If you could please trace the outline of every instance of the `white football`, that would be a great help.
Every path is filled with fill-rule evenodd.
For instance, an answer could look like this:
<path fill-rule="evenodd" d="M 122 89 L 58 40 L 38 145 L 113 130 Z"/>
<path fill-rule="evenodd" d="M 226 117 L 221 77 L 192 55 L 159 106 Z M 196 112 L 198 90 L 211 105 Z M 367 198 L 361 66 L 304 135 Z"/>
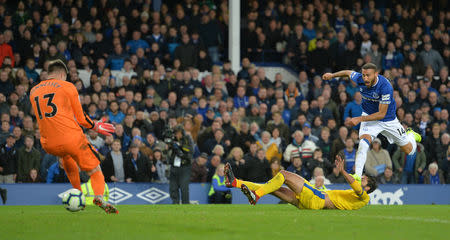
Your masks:
<path fill-rule="evenodd" d="M 84 195 L 80 190 L 76 189 L 73 188 L 65 192 L 62 198 L 62 203 L 67 210 L 72 212 L 76 212 L 84 209 L 86 205 L 86 200 Z"/>

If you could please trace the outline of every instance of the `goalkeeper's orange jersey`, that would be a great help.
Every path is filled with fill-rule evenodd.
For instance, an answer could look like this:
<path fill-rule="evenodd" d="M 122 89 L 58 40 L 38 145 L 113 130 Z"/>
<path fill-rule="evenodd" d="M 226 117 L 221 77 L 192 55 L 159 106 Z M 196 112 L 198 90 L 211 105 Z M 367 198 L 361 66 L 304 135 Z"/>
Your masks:
<path fill-rule="evenodd" d="M 361 186 L 359 182 L 355 181 L 351 185 L 352 189 L 344 190 L 332 190 L 326 191 L 331 201 L 338 209 L 343 210 L 355 210 L 361 208 L 365 206 L 369 203 L 370 198 L 366 191 L 363 191 Z"/>
<path fill-rule="evenodd" d="M 30 100 L 39 126 L 41 138 L 41 142 L 45 142 L 62 143 L 67 142 L 75 137 L 83 136 L 83 131 L 79 125 L 88 128 L 94 128 L 94 123 L 85 113 L 82 108 L 77 90 L 72 83 L 55 79 L 49 79 L 42 82 L 31 89 L 30 96 Z"/>

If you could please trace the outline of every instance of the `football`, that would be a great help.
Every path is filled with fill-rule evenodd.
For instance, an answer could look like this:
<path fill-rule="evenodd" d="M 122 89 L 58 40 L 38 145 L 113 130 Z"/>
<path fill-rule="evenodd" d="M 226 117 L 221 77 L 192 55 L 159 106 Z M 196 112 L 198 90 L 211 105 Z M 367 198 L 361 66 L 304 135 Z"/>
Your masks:
<path fill-rule="evenodd" d="M 62 199 L 62 203 L 67 210 L 72 212 L 76 212 L 84 209 L 86 205 L 86 200 L 84 195 L 80 190 L 76 189 L 73 188 L 65 192 Z"/>

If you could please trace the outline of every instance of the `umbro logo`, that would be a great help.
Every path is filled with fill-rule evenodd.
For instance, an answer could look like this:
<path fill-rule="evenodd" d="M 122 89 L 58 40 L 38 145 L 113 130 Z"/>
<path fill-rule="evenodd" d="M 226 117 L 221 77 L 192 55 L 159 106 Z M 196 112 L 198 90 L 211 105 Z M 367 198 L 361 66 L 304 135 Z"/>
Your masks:
<path fill-rule="evenodd" d="M 111 204 L 116 204 L 126 200 L 132 197 L 134 195 L 119 188 L 115 187 L 111 189 L 110 189 L 108 202 L 113 203 Z"/>
<path fill-rule="evenodd" d="M 136 195 L 137 197 L 146 201 L 153 204 L 157 203 L 169 197 L 169 194 L 159 189 L 153 187 Z"/>

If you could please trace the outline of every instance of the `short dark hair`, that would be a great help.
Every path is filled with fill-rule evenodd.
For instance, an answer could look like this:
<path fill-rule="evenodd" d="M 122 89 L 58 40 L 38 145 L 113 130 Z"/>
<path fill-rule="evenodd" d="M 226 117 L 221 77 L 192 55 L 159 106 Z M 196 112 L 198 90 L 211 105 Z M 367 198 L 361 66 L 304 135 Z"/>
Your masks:
<path fill-rule="evenodd" d="M 68 69 L 66 65 L 62 60 L 58 59 L 56 60 L 50 61 L 48 67 L 48 73 L 50 74 L 54 72 L 60 71 L 64 71 L 67 75 L 69 73 Z"/>
<path fill-rule="evenodd" d="M 373 191 L 377 189 L 378 185 L 376 180 L 375 177 L 371 176 L 367 176 L 367 186 L 371 187 L 370 188 L 367 192 L 369 194 L 373 192 Z"/>
<path fill-rule="evenodd" d="M 363 69 L 365 70 L 372 69 L 376 71 L 377 71 L 377 66 L 373 63 L 367 63 L 363 65 L 362 68 Z"/>

